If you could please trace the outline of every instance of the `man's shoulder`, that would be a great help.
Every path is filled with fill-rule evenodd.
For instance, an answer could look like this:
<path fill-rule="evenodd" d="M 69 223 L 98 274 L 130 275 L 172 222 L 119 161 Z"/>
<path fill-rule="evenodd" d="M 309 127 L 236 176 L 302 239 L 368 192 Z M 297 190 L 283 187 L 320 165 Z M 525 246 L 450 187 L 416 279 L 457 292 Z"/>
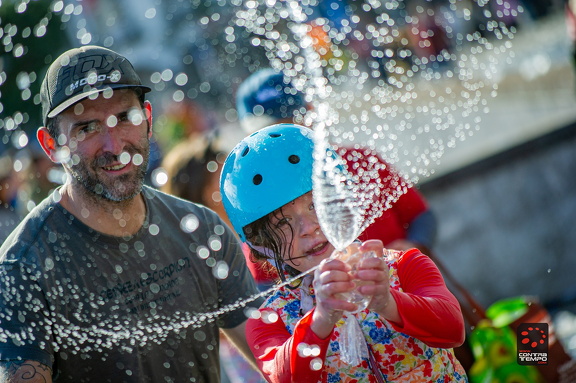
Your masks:
<path fill-rule="evenodd" d="M 58 211 L 57 206 L 58 205 L 57 198 L 52 194 L 44 200 L 27 214 L 6 239 L 0 248 L 0 263 L 8 259 L 19 258 L 38 242 L 50 241 L 50 235 L 55 231 L 49 229 L 51 217 Z M 64 230 L 64 228 L 59 229 Z"/>
<path fill-rule="evenodd" d="M 172 206 L 186 206 L 190 208 L 194 208 L 197 204 L 166 193 L 150 186 L 145 185 L 142 190 L 145 199 L 151 203 L 159 204 L 163 203 Z"/>
<path fill-rule="evenodd" d="M 184 216 L 191 213 L 203 216 L 213 216 L 217 215 L 212 210 L 202 205 L 177 197 L 163 192 L 148 186 L 145 186 L 143 190 L 144 196 L 148 202 L 150 204 L 158 208 L 163 208 L 172 211 L 178 215 Z"/>

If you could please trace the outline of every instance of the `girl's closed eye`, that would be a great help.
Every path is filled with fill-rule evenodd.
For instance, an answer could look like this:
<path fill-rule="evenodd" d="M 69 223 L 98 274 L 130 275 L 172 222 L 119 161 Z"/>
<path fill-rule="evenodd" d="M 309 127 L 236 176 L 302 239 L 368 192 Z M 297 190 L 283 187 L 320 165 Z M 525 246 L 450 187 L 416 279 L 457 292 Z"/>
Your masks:
<path fill-rule="evenodd" d="M 279 229 L 281 229 L 290 225 L 290 221 L 293 220 L 289 217 L 283 217 L 276 222 L 274 226 Z"/>

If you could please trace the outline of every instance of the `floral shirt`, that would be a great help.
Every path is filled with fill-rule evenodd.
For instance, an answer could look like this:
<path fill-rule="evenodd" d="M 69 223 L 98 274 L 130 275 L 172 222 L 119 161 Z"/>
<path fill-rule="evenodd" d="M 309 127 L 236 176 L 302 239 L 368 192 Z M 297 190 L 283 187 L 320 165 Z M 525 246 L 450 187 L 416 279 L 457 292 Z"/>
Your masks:
<path fill-rule="evenodd" d="M 450 348 L 459 345 L 463 340 L 463 320 L 456 300 L 443 283 L 435 283 L 441 276 L 431 260 L 414 249 L 406 252 L 390 251 L 387 261 L 389 267 L 391 288 L 404 324 L 400 326 L 381 317 L 377 313 L 367 310 L 355 314 L 378 367 L 387 382 L 467 382 L 465 372 Z M 247 338 L 265 376 L 272 382 L 299 381 L 314 382 L 378 382 L 366 359 L 356 366 L 343 363 L 340 346 L 341 332 L 344 320 L 339 321 L 328 339 L 319 339 L 310 329 L 312 311 L 304 314 L 301 309 L 302 290 L 297 288 L 281 287 L 261 307 L 262 319 L 249 319 L 247 330 Z M 310 284 L 304 294 L 314 297 L 314 291 Z M 272 311 L 280 319 L 276 321 L 268 320 Z M 405 284 L 410 291 L 402 290 Z"/>

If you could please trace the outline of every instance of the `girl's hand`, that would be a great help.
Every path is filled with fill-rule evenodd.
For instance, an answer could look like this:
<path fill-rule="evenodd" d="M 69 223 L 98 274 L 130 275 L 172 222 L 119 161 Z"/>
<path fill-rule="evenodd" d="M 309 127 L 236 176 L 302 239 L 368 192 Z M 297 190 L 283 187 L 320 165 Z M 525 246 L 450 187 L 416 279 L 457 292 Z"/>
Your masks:
<path fill-rule="evenodd" d="M 395 301 L 390 291 L 389 269 L 383 256 L 383 245 L 381 241 L 377 240 L 369 240 L 362 243 L 359 250 L 363 253 L 371 251 L 376 253 L 376 257 L 366 257 L 361 260 L 358 266 L 358 270 L 355 277 L 360 280 L 366 282 L 358 288 L 359 292 L 365 295 L 371 295 L 372 299 L 368 308 L 387 319 L 401 324 L 401 319 L 399 315 Z"/>
<path fill-rule="evenodd" d="M 336 259 L 325 259 L 315 271 L 313 284 L 316 297 L 316 308 L 313 315 L 313 322 L 311 327 L 315 334 L 321 338 L 325 338 L 330 335 L 335 325 L 342 317 L 344 311 L 352 311 L 356 309 L 356 305 L 341 299 L 340 294 L 351 291 L 354 287 L 353 283 L 348 272 L 351 268 L 345 263 Z"/>

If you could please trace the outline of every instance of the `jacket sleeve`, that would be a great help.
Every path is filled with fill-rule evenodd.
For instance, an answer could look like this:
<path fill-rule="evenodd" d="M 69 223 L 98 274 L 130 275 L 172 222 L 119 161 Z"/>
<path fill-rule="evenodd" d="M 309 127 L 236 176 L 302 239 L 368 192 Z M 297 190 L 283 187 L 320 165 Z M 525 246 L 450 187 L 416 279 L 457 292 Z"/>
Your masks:
<path fill-rule="evenodd" d="M 246 337 L 260 369 L 268 382 L 278 383 L 291 382 L 314 382 L 320 380 L 322 371 L 322 363 L 325 359 L 330 340 L 330 336 L 325 339 L 318 338 L 310 327 L 312 320 L 313 310 L 308 313 L 298 322 L 292 335 L 288 332 L 284 323 L 278 318 L 277 313 L 270 309 L 260 309 L 261 318 L 247 320 Z"/>
<path fill-rule="evenodd" d="M 440 272 L 432 260 L 415 249 L 412 249 L 403 254 L 398 263 L 398 274 L 403 291 L 392 290 L 392 294 L 397 304 L 399 313 L 403 324 L 391 323 L 396 330 L 419 339 L 431 347 L 446 348 L 451 348 L 459 346 L 464 342 L 465 334 L 465 326 L 461 310 L 458 301 L 446 286 Z"/>

